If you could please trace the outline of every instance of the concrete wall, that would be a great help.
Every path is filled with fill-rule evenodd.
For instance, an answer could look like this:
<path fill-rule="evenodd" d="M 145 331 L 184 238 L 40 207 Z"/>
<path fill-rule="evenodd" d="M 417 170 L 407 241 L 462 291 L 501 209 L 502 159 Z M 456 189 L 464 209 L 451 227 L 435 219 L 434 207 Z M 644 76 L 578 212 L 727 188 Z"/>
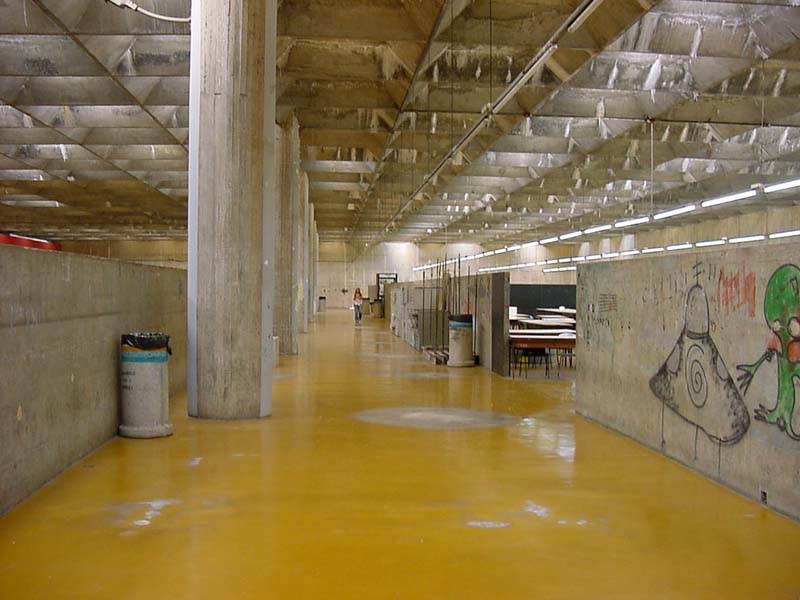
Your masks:
<path fill-rule="evenodd" d="M 432 260 L 441 260 L 446 253 L 451 257 L 460 254 L 472 254 L 482 251 L 480 246 L 473 244 L 416 244 L 405 242 L 388 242 L 379 244 L 370 249 L 366 254 L 359 256 L 358 249 L 347 243 L 341 242 L 321 242 L 319 249 L 319 269 L 317 287 L 318 295 L 325 295 L 327 299 L 327 307 L 346 308 L 350 306 L 353 293 L 356 287 L 360 287 L 366 297 L 368 285 L 375 285 L 377 272 L 398 273 L 398 281 L 421 280 L 421 273 L 414 273 L 413 266 Z M 342 293 L 342 288 L 348 292 Z"/>
<path fill-rule="evenodd" d="M 79 241 L 71 240 L 65 240 L 60 242 L 65 252 L 72 252 L 107 258 L 112 258 L 156 266 L 172 267 L 186 270 L 188 250 L 186 240 L 83 240 Z"/>
<path fill-rule="evenodd" d="M 169 333 L 174 352 L 170 360 L 170 386 L 172 394 L 185 388 L 186 272 L 71 254 L 0 246 L 0 514 L 16 504 L 68 466 L 116 434 L 118 423 L 118 373 L 119 335 L 131 331 L 151 330 Z"/>
<path fill-rule="evenodd" d="M 500 375 L 508 375 L 508 329 L 509 278 L 507 273 L 494 273 L 468 278 L 451 278 L 447 285 L 447 293 L 450 298 L 449 304 L 454 312 L 476 315 L 475 344 L 480 364 Z M 438 321 L 429 307 L 435 298 L 431 291 L 436 284 L 426 280 L 425 321 L 428 325 L 427 332 L 419 332 L 421 320 L 423 281 L 411 281 L 388 286 L 390 301 L 387 305 L 387 313 L 391 330 L 399 337 L 416 348 L 427 344 L 428 339 L 438 330 L 440 338 L 447 346 L 447 311 L 441 312 Z M 454 302 L 457 295 L 459 302 Z M 439 326 L 430 327 L 431 323 Z"/>
<path fill-rule="evenodd" d="M 781 244 L 696 253 L 578 266 L 578 352 L 577 412 L 619 431 L 684 464 L 786 514 L 800 519 L 800 408 L 795 402 L 800 375 L 800 244 Z M 748 384 L 748 370 L 754 373 Z"/>

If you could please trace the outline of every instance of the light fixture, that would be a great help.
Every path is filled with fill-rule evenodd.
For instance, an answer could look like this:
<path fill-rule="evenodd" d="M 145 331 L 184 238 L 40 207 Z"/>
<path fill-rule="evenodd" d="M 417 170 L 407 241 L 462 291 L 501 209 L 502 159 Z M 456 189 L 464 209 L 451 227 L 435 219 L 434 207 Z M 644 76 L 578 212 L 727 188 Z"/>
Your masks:
<path fill-rule="evenodd" d="M 11 233 L 10 232 L 9 236 L 14 238 L 33 241 L 37 242 L 46 243 L 51 243 L 47 240 L 44 240 L 44 239 L 27 236 Z"/>
<path fill-rule="evenodd" d="M 554 264 L 558 263 L 558 259 L 550 259 L 546 261 L 546 264 Z"/>
<path fill-rule="evenodd" d="M 800 179 L 793 180 L 771 185 L 765 187 L 764 190 L 765 193 L 771 193 L 795 188 L 800 186 Z"/>
<path fill-rule="evenodd" d="M 619 221 L 614 224 L 614 227 L 621 228 L 647 223 L 651 220 L 649 216 L 643 216 L 645 217 L 640 217 L 629 219 Z"/>
<path fill-rule="evenodd" d="M 712 240 L 703 241 L 695 243 L 695 247 L 707 247 L 714 246 L 723 245 L 727 242 L 723 239 L 718 239 Z"/>
<path fill-rule="evenodd" d="M 53 200 L 38 198 L 13 197 L 6 199 L 0 200 L 0 204 L 14 207 L 27 208 L 56 208 L 65 206 L 63 203 Z"/>
<path fill-rule="evenodd" d="M 522 246 L 519 244 L 516 244 L 506 247 L 506 250 L 510 252 L 513 251 L 515 251 L 521 248 Z"/>
<path fill-rule="evenodd" d="M 681 207 L 655 214 L 653 217 L 654 220 L 660 220 L 692 212 L 696 210 L 696 204 L 691 204 L 686 206 Z"/>
<path fill-rule="evenodd" d="M 543 245 L 557 241 L 558 241 L 558 237 L 551 237 L 539 241 L 539 243 Z"/>
<path fill-rule="evenodd" d="M 619 253 L 617 252 L 614 252 L 610 253 L 604 253 L 602 254 L 602 258 L 607 259 L 611 258 L 615 258 L 619 256 Z"/>
<path fill-rule="evenodd" d="M 624 251 L 620 253 L 620 256 L 624 256 L 622 257 L 629 256 L 638 255 L 641 251 L 634 249 L 632 250 Z"/>
<path fill-rule="evenodd" d="M 602 258 L 602 255 L 598 254 L 593 254 L 595 255 L 588 255 L 585 257 L 586 261 L 596 260 Z"/>
<path fill-rule="evenodd" d="M 586 257 L 584 256 L 576 256 L 576 257 L 571 258 L 572 262 L 581 262 L 586 260 Z"/>
<path fill-rule="evenodd" d="M 538 241 L 532 241 L 530 242 L 529 242 L 522 244 L 521 248 L 526 248 L 540 245 Z"/>
<path fill-rule="evenodd" d="M 564 263 L 571 262 L 572 259 L 568 257 L 567 258 L 563 258 L 558 260 L 559 263 Z"/>
<path fill-rule="evenodd" d="M 757 196 L 757 190 L 753 189 L 736 193 L 705 201 L 701 203 L 702 208 L 706 208 L 728 203 Z"/>
<path fill-rule="evenodd" d="M 789 230 L 791 231 L 786 231 L 773 233 L 769 235 L 769 239 L 779 239 L 788 237 L 792 237 L 800 235 L 800 230 Z"/>
<path fill-rule="evenodd" d="M 651 248 L 646 248 L 642 250 L 642 254 L 647 254 L 664 252 L 665 249 L 662 247 L 655 247 Z"/>
<path fill-rule="evenodd" d="M 667 251 L 675 251 L 680 250 L 689 249 L 693 247 L 693 244 L 687 242 L 682 244 L 668 245 L 666 248 Z"/>
<path fill-rule="evenodd" d="M 729 239 L 729 243 L 735 244 L 736 243 L 743 243 L 750 242 L 761 241 L 765 239 L 765 235 L 750 235 L 748 236 L 738 237 Z"/>
<path fill-rule="evenodd" d="M 602 225 L 589 228 L 583 231 L 586 234 L 591 234 L 611 230 L 613 225 L 607 224 L 606 225 Z"/>
<path fill-rule="evenodd" d="M 593 2 L 586 7 L 575 19 L 568 27 L 568 32 L 573 33 L 582 26 L 585 21 L 593 14 L 598 7 L 602 4 L 603 0 L 593 0 Z"/>
<path fill-rule="evenodd" d="M 560 235 L 559 238 L 561 240 L 566 240 L 575 238 L 580 236 L 583 235 L 583 231 L 579 230 Z"/>

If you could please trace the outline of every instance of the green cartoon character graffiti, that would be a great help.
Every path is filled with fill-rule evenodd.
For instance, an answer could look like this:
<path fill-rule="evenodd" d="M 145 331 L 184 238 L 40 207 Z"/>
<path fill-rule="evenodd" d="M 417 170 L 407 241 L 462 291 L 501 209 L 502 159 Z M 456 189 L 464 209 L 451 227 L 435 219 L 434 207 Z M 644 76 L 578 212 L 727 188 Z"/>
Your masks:
<path fill-rule="evenodd" d="M 766 320 L 773 333 L 765 353 L 752 365 L 740 365 L 736 368 L 743 372 L 737 377 L 744 395 L 762 363 L 777 359 L 778 377 L 778 388 L 777 401 L 773 409 L 769 409 L 762 405 L 755 409 L 754 418 L 776 425 L 792 439 L 800 441 L 800 434 L 794 430 L 792 420 L 796 399 L 795 380 L 800 381 L 800 268 L 794 265 L 788 264 L 782 266 L 774 272 L 767 285 L 764 300 L 764 312 Z"/>

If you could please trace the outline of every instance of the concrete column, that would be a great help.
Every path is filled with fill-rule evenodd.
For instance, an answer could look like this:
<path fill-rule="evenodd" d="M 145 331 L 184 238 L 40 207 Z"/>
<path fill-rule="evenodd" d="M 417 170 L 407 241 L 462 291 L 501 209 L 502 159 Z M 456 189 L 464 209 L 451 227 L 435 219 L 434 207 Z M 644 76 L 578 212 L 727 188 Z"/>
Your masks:
<path fill-rule="evenodd" d="M 308 204 L 308 228 L 307 251 L 307 271 L 306 273 L 308 282 L 306 292 L 306 304 L 309 323 L 314 321 L 316 311 L 315 307 L 316 303 L 315 280 L 314 273 L 315 273 L 316 261 L 314 252 L 314 248 L 316 232 L 316 227 L 314 213 L 314 206 L 310 201 Z"/>
<path fill-rule="evenodd" d="M 272 201 L 265 194 L 270 175 L 264 173 L 271 149 L 265 136 L 274 117 L 275 86 L 269 84 L 275 61 L 277 2 L 252 0 L 205 0 L 193 3 L 190 102 L 190 142 L 188 304 L 188 376 L 189 414 L 196 417 L 230 419 L 264 417 L 270 413 L 271 371 L 268 367 L 270 340 L 263 340 L 262 332 L 271 330 L 271 315 L 265 293 L 264 269 L 272 268 L 270 244 L 264 245 L 262 220 Z"/>
<path fill-rule="evenodd" d="M 300 250 L 301 215 L 300 206 L 300 160 L 299 125 L 293 114 L 281 128 L 280 141 L 281 165 L 281 181 L 279 197 L 279 209 L 277 213 L 277 227 L 275 307 L 275 330 L 280 339 L 280 350 L 282 354 L 298 354 L 297 336 L 299 328 L 300 286 L 300 272 L 302 261 L 302 254 Z"/>
<path fill-rule="evenodd" d="M 300 211 L 301 219 L 299 231 L 298 250 L 300 261 L 298 299 L 300 303 L 299 310 L 299 324 L 298 328 L 300 333 L 307 333 L 309 316 L 308 292 L 309 280 L 308 274 L 309 258 L 309 247 L 308 243 L 309 235 L 309 181 L 306 172 L 301 170 L 300 179 Z"/>

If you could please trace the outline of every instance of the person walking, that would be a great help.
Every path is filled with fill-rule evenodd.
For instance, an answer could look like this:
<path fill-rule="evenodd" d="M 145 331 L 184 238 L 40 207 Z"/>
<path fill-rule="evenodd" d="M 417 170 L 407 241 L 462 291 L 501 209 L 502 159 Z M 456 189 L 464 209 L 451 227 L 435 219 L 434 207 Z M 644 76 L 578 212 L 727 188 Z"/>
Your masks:
<path fill-rule="evenodd" d="M 356 288 L 353 298 L 355 321 L 356 324 L 360 324 L 362 316 L 361 308 L 363 301 L 363 297 L 360 288 Z"/>

